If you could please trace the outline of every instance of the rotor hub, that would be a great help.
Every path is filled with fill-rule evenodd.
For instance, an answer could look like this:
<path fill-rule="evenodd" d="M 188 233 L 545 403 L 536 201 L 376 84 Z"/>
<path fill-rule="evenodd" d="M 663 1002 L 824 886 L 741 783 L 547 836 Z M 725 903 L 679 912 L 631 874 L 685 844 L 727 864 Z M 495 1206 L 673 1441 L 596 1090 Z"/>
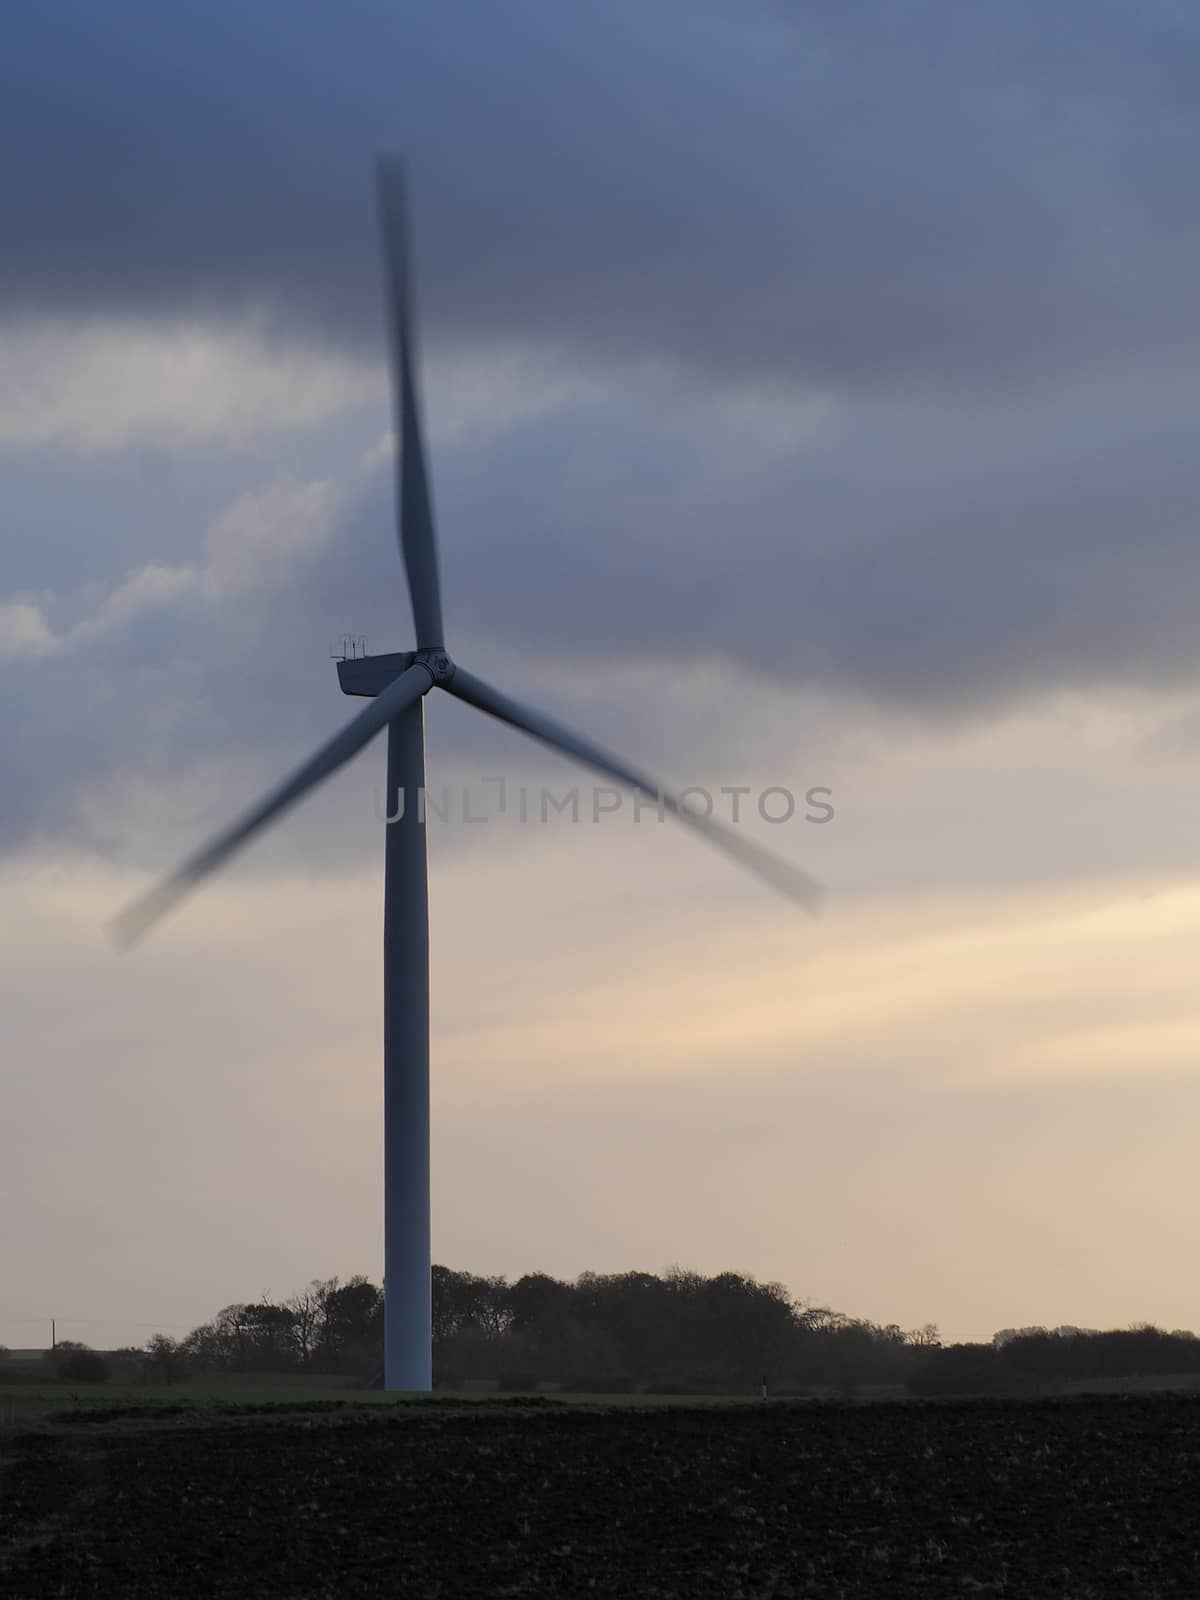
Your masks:
<path fill-rule="evenodd" d="M 429 672 L 434 683 L 442 685 L 446 684 L 454 677 L 455 669 L 453 661 L 443 647 L 433 647 L 417 650 L 413 657 L 413 665 L 420 664 Z"/>

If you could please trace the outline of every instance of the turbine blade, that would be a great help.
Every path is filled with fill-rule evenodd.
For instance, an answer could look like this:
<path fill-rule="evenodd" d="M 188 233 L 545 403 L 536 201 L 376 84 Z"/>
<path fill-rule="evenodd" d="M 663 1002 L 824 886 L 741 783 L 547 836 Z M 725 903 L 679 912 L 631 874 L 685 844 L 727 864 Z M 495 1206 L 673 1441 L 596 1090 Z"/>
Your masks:
<path fill-rule="evenodd" d="M 814 878 L 761 846 L 736 834 L 732 828 L 691 811 L 663 786 L 540 712 L 524 707 L 457 665 L 453 677 L 439 686 L 470 705 L 526 733 L 555 750 L 623 784 L 662 801 L 664 808 L 697 830 L 708 841 L 815 916 L 826 894 L 823 886 Z"/>
<path fill-rule="evenodd" d="M 380 158 L 377 179 L 383 244 L 397 456 L 397 497 L 399 542 L 408 580 L 418 649 L 444 646 L 437 549 L 414 370 L 416 359 L 411 322 L 411 281 L 406 238 L 403 164 L 397 158 Z"/>
<path fill-rule="evenodd" d="M 396 715 L 420 698 L 431 687 L 431 674 L 423 666 L 412 666 L 399 676 L 358 715 L 289 778 L 237 822 L 188 859 L 179 868 L 117 916 L 109 925 L 114 940 L 121 948 L 129 948 L 209 874 L 213 872 L 253 836 L 351 758 Z"/>

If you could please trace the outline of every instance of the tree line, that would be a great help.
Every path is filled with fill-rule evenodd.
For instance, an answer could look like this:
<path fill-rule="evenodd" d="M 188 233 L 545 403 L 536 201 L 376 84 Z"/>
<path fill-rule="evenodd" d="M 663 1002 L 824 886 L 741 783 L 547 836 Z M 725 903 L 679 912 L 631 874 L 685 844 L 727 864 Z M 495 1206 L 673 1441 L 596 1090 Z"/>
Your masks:
<path fill-rule="evenodd" d="M 962 1393 L 1018 1393 L 1040 1386 L 1076 1381 L 1172 1376 L 1200 1373 L 1200 1338 L 1186 1329 L 1167 1331 L 1145 1322 L 1118 1331 L 1031 1328 L 997 1334 L 990 1344 L 960 1343 L 933 1351 L 907 1381 L 912 1393 L 923 1396 Z"/>
<path fill-rule="evenodd" d="M 582 1274 L 572 1282 L 533 1272 L 510 1282 L 504 1276 L 482 1276 L 437 1265 L 432 1272 L 434 1387 L 454 1389 L 470 1378 L 492 1378 L 510 1390 L 554 1382 L 574 1391 L 613 1392 L 643 1388 L 665 1393 L 756 1392 L 764 1377 L 774 1395 L 832 1388 L 847 1394 L 866 1384 L 903 1384 L 914 1394 L 1002 1392 L 1060 1380 L 1200 1372 L 1200 1339 L 1182 1329 L 1167 1334 L 1149 1323 L 1107 1332 L 1069 1328 L 1004 1330 L 989 1344 L 943 1344 L 934 1323 L 911 1329 L 857 1319 L 792 1297 L 784 1285 L 730 1272 L 707 1276 L 675 1266 L 664 1273 Z M 346 1281 L 317 1279 L 288 1299 L 232 1304 L 180 1340 L 158 1333 L 141 1349 L 100 1354 L 66 1341 L 49 1357 L 59 1376 L 93 1382 L 137 1362 L 140 1375 L 168 1383 L 231 1373 L 307 1374 L 368 1380 L 383 1367 L 383 1290 L 363 1275 Z"/>
<path fill-rule="evenodd" d="M 582 1274 L 572 1282 L 533 1272 L 511 1281 L 435 1265 L 432 1270 L 432 1326 L 435 1387 L 455 1388 L 468 1378 L 497 1378 L 504 1388 L 527 1388 L 543 1382 L 610 1393 L 647 1385 L 664 1392 L 756 1390 L 765 1375 L 776 1392 L 790 1385 L 903 1381 L 915 1357 L 938 1341 L 935 1326 L 905 1331 L 897 1325 L 878 1325 L 793 1299 L 786 1287 L 729 1271 L 709 1277 L 674 1266 L 665 1273 Z M 149 1376 L 168 1383 L 229 1373 L 311 1374 L 368 1379 L 383 1366 L 383 1289 L 361 1275 L 346 1281 L 317 1279 L 288 1299 L 231 1304 L 181 1339 L 158 1333 L 140 1350 L 109 1352 L 110 1367 L 140 1363 Z M 85 1382 L 104 1360 L 84 1347 L 64 1343 L 49 1357 L 59 1373 Z"/>

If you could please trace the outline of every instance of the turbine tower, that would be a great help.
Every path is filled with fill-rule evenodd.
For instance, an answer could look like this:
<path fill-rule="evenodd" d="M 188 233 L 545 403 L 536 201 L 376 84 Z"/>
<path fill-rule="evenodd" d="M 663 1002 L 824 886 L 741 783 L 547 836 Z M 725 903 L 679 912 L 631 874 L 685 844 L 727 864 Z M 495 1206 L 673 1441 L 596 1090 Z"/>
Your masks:
<path fill-rule="evenodd" d="M 398 532 L 415 625 L 416 650 L 340 661 L 337 668 L 343 693 L 370 698 L 370 704 L 268 796 L 117 917 L 111 927 L 118 945 L 128 947 L 247 842 L 387 728 L 387 811 L 392 817 L 398 796 L 407 797 L 401 814 L 386 829 L 384 926 L 385 1390 L 426 1392 L 432 1387 L 429 1167 L 429 943 L 425 828 L 414 798 L 424 785 L 423 697 L 433 688 L 442 690 L 624 786 L 647 795 L 728 855 L 814 914 L 824 893 L 812 877 L 710 818 L 692 812 L 663 786 L 570 729 L 510 698 L 454 661 L 446 649 L 433 514 L 419 413 L 412 332 L 402 162 L 386 157 L 378 163 L 377 184 L 383 239 L 397 452 Z"/>

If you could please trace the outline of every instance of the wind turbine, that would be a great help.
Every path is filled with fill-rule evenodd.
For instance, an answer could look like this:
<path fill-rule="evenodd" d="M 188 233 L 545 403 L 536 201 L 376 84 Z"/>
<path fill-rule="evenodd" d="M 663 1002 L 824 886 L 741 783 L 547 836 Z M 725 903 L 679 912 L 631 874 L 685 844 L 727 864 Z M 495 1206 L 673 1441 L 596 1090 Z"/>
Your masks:
<path fill-rule="evenodd" d="M 413 799 L 424 786 L 423 697 L 435 687 L 631 789 L 642 792 L 781 892 L 815 914 L 824 892 L 815 879 L 726 827 L 689 809 L 659 783 L 560 723 L 510 698 L 454 661 L 446 650 L 433 515 L 419 413 L 412 332 L 402 162 L 389 156 L 378 163 L 377 184 L 383 238 L 397 454 L 398 533 L 415 622 L 416 650 L 338 662 L 339 685 L 346 694 L 369 697 L 372 702 L 276 789 L 117 917 L 111 927 L 118 945 L 129 947 L 207 876 L 387 727 L 387 814 L 399 794 L 409 800 L 386 830 L 384 932 L 385 1390 L 426 1391 L 432 1387 L 429 1165 L 429 970 L 427 869 L 424 819 Z"/>

